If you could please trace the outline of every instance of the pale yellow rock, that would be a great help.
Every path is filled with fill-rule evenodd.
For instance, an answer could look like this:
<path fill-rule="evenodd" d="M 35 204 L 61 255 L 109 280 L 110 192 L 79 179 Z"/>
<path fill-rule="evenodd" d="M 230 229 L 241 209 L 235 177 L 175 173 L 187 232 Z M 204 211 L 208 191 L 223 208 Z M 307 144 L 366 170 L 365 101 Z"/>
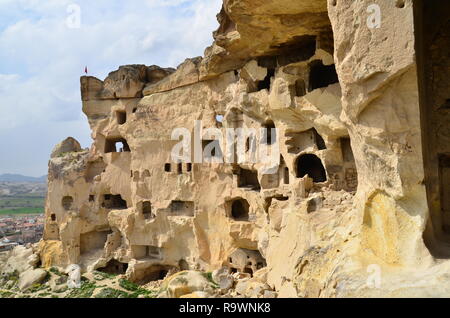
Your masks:
<path fill-rule="evenodd" d="M 20 274 L 18 284 L 18 286 L 21 291 L 25 290 L 29 288 L 35 284 L 39 284 L 47 275 L 46 271 L 42 269 L 30 269 Z"/>
<path fill-rule="evenodd" d="M 55 158 L 59 156 L 65 155 L 67 153 L 73 152 L 77 152 L 82 150 L 80 145 L 78 141 L 71 137 L 69 137 L 56 146 L 55 147 L 52 152 L 51 157 L 51 158 Z"/>
<path fill-rule="evenodd" d="M 39 261 L 39 257 L 35 254 L 32 248 L 27 248 L 24 246 L 17 246 L 11 251 L 10 251 L 5 263 L 3 266 L 0 266 L 1 274 L 9 275 L 15 273 L 19 274 L 26 271 L 31 270 L 35 268 Z"/>
<path fill-rule="evenodd" d="M 213 287 L 210 281 L 206 278 L 204 274 L 199 272 L 193 271 L 183 271 L 167 278 L 162 284 L 161 288 L 168 297 L 173 298 L 180 298 L 184 295 L 184 298 L 206 298 L 207 293 L 211 294 L 213 291 Z"/>
<path fill-rule="evenodd" d="M 188 59 L 175 70 L 143 65 L 127 65 L 110 74 L 104 81 L 91 77 L 81 77 L 82 109 L 88 120 L 93 140 L 90 150 L 58 146 L 50 161 L 44 236 L 38 248 L 43 267 L 79 264 L 83 271 L 100 270 L 117 273 L 139 284 L 165 284 L 159 297 L 199 297 L 215 295 L 215 285 L 209 278 L 212 271 L 226 295 L 245 297 L 383 297 L 450 296 L 447 230 L 450 226 L 448 195 L 448 152 L 448 83 L 439 70 L 446 69 L 446 27 L 425 35 L 426 45 L 415 41 L 423 26 L 414 24 L 413 1 L 226 0 L 219 16 L 220 27 L 214 34 L 214 42 L 201 58 Z M 199 120 L 202 129 L 217 128 L 224 134 L 226 128 L 276 128 L 281 161 L 269 173 L 263 163 L 177 163 L 172 160 L 171 151 L 180 140 L 172 140 L 173 129 L 184 128 L 193 134 Z M 367 23 L 369 5 L 380 6 L 383 27 L 371 29 Z M 420 103 L 422 89 L 435 99 L 430 105 Z M 446 6 L 435 19 L 445 26 Z M 202 135 L 202 148 L 213 137 Z M 229 268 L 230 273 L 218 273 L 220 268 Z M 371 287 L 380 278 L 382 287 Z M 245 140 L 244 146 L 251 149 L 251 141 Z M 415 50 L 422 45 L 427 54 Z"/>

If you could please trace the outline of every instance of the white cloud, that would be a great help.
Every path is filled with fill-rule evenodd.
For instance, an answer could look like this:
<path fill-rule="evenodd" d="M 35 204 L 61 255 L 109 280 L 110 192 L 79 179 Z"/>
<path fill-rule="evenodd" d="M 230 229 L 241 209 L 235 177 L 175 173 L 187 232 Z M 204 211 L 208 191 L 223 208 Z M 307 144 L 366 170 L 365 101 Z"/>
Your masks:
<path fill-rule="evenodd" d="M 102 78 L 121 65 L 138 63 L 147 65 L 176 66 L 186 58 L 203 54 L 203 49 L 212 42 L 211 32 L 217 28 L 215 16 L 220 9 L 222 0 L 99 0 L 95 1 L 85 0 L 74 1 L 58 0 L 0 0 L 0 146 L 1 152 L 0 173 L 27 171 L 37 176 L 45 173 L 49 152 L 54 145 L 69 134 L 80 140 L 84 146 L 89 146 L 89 132 L 85 117 L 82 115 L 79 88 L 79 77 L 87 64 L 92 75 Z M 68 4 L 77 3 L 81 9 L 81 28 L 71 29 L 66 26 Z M 40 143 L 35 153 L 22 159 L 24 149 L 29 148 L 29 142 Z M 38 141 L 33 138 L 24 138 L 28 135 L 41 135 Z"/>

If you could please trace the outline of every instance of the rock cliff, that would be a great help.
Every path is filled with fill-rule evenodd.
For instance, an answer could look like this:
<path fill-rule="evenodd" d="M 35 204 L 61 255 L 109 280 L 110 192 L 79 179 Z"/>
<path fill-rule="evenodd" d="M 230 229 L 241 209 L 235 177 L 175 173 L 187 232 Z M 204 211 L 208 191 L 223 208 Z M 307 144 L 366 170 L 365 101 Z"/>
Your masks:
<path fill-rule="evenodd" d="M 122 274 L 135 283 L 144 284 L 165 278 L 167 274 L 182 270 L 213 271 L 222 289 L 235 288 L 240 295 L 292 297 L 342 297 L 449 296 L 450 173 L 448 76 L 449 58 L 449 6 L 435 1 L 389 0 L 224 0 L 213 42 L 202 57 L 188 59 L 176 69 L 164 69 L 157 66 L 133 65 L 123 66 L 103 80 L 85 76 L 81 78 L 82 105 L 92 130 L 93 145 L 84 151 L 74 139 L 68 139 L 56 148 L 49 163 L 45 234 L 39 246 L 42 267 L 79 264 L 83 270 Z M 192 136 L 192 145 L 203 150 L 214 144 L 215 154 L 229 148 L 225 140 L 206 135 L 207 128 L 215 128 L 226 135 L 226 130 L 248 127 L 267 134 L 254 142 L 271 149 L 279 146 L 279 163 L 271 170 L 259 162 L 198 162 L 191 156 L 187 162 L 175 162 L 170 154 L 180 139 L 172 138 L 174 129 L 185 128 Z M 246 151 L 251 152 L 254 138 L 245 142 Z M 247 280 L 234 285 L 232 275 Z M 252 277 L 257 277 L 260 285 L 252 286 Z M 194 140 L 194 134 L 200 134 L 200 144 Z"/>

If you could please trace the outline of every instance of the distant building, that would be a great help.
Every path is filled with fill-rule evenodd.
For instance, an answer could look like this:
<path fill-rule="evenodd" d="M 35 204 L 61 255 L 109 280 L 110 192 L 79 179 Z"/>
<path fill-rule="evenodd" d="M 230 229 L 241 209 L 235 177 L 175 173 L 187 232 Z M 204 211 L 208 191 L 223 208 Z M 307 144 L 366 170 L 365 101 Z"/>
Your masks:
<path fill-rule="evenodd" d="M 20 244 L 13 242 L 9 241 L 11 240 L 5 239 L 1 241 L 0 242 L 0 252 L 3 252 L 11 250 L 16 246 Z"/>

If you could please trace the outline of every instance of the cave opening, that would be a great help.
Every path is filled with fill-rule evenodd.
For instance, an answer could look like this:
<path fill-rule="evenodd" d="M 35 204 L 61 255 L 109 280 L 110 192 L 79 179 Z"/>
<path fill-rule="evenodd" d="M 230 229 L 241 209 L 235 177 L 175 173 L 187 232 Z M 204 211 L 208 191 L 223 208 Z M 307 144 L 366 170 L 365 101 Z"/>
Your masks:
<path fill-rule="evenodd" d="M 439 160 L 439 177 L 440 193 L 441 211 L 443 220 L 442 225 L 442 230 L 446 233 L 450 233 L 450 154 L 441 154 Z"/>
<path fill-rule="evenodd" d="M 103 207 L 107 209 L 114 209 L 116 210 L 127 209 L 127 203 L 126 201 L 122 199 L 121 195 L 116 195 L 106 194 L 103 196 L 103 200 L 102 207 Z"/>
<path fill-rule="evenodd" d="M 297 154 L 311 147 L 315 147 L 319 150 L 327 150 L 326 144 L 323 138 L 317 131 L 314 127 L 306 131 L 300 132 L 286 132 L 286 139 L 285 143 L 287 147 L 288 152 L 292 154 Z"/>
<path fill-rule="evenodd" d="M 114 259 L 112 259 L 103 267 L 97 269 L 98 271 L 109 274 L 114 275 L 121 275 L 125 274 L 128 268 L 128 264 L 120 262 Z"/>
<path fill-rule="evenodd" d="M 306 95 L 306 85 L 304 80 L 302 79 L 297 79 L 294 85 L 295 95 L 297 97 L 301 97 L 305 95 Z"/>
<path fill-rule="evenodd" d="M 297 165 L 297 177 L 302 178 L 307 175 L 312 178 L 314 182 L 323 182 L 327 181 L 326 172 L 324 167 L 320 158 L 315 155 L 311 154 L 306 154 L 300 156 L 297 160 L 296 167 Z"/>
<path fill-rule="evenodd" d="M 269 91 L 270 91 L 272 78 L 275 76 L 275 70 L 274 68 L 270 68 L 267 70 L 267 74 L 264 80 L 258 82 L 257 89 L 259 91 L 266 89 Z"/>
<path fill-rule="evenodd" d="M 95 179 L 94 178 L 102 174 L 105 169 L 107 165 L 106 164 L 103 160 L 103 158 L 96 159 L 98 160 L 88 162 L 87 168 L 85 174 L 85 178 L 86 182 L 91 182 Z"/>
<path fill-rule="evenodd" d="M 308 60 L 313 57 L 316 51 L 316 35 L 303 35 L 301 36 L 294 36 L 290 41 L 278 45 L 274 45 L 269 48 L 273 51 L 271 55 L 262 56 L 258 58 L 258 65 L 263 67 L 270 68 L 282 67 L 290 64 Z"/>
<path fill-rule="evenodd" d="M 170 207 L 170 211 L 172 215 L 183 216 L 193 217 L 195 213 L 195 206 L 194 202 L 190 201 L 182 201 L 176 200 L 171 202 Z"/>
<path fill-rule="evenodd" d="M 284 184 L 286 184 L 286 185 L 290 183 L 289 176 L 289 169 L 290 168 L 286 167 L 284 169 L 284 176 L 283 181 L 284 179 Z"/>
<path fill-rule="evenodd" d="M 156 266 L 152 266 L 149 268 L 142 271 L 144 272 L 140 273 L 141 278 L 138 282 L 138 284 L 143 285 L 153 281 L 157 281 L 165 279 L 169 272 L 169 271 L 172 267 L 160 265 L 154 265 Z"/>
<path fill-rule="evenodd" d="M 339 82 L 338 76 L 336 70 L 335 65 L 324 65 L 322 61 L 314 61 L 309 64 L 310 69 L 309 82 L 309 92 L 319 88 L 324 88 L 328 86 Z"/>
<path fill-rule="evenodd" d="M 107 138 L 105 142 L 105 147 L 104 152 L 107 153 L 127 152 L 131 151 L 129 146 L 127 142 L 124 138 Z"/>
<path fill-rule="evenodd" d="M 340 139 L 341 148 L 343 160 L 345 162 L 353 162 L 355 161 L 353 153 L 351 146 L 351 142 L 350 138 L 346 137 Z"/>
<path fill-rule="evenodd" d="M 109 235 L 113 232 L 111 230 L 107 230 L 105 231 L 93 231 L 81 234 L 80 237 L 80 255 L 87 254 L 93 251 L 103 249 L 107 241 L 108 235 Z"/>
<path fill-rule="evenodd" d="M 217 159 L 223 158 L 223 156 L 219 140 L 202 140 L 202 143 L 203 155 L 206 160 L 214 158 L 219 158 Z"/>
<path fill-rule="evenodd" d="M 320 150 L 325 150 L 327 149 L 326 144 L 323 138 L 317 131 L 315 128 L 312 128 L 312 133 L 313 131 L 315 143 L 319 151 Z"/>
<path fill-rule="evenodd" d="M 121 125 L 125 124 L 127 119 L 127 113 L 124 111 L 116 111 L 116 119 L 118 124 Z"/>
<path fill-rule="evenodd" d="M 178 264 L 179 268 L 181 271 L 185 271 L 190 269 L 190 267 L 187 261 L 183 259 L 181 259 Z"/>
<path fill-rule="evenodd" d="M 276 142 L 277 137 L 276 132 L 276 127 L 273 121 L 269 120 L 271 121 L 267 121 L 263 126 L 263 132 L 262 141 L 264 144 L 271 145 L 275 144 Z"/>
<path fill-rule="evenodd" d="M 252 275 L 257 271 L 267 266 L 266 260 L 261 254 L 259 250 L 251 250 L 243 248 L 238 248 L 228 257 L 229 267 L 235 269 L 236 272 L 246 273 Z"/>
<path fill-rule="evenodd" d="M 142 204 L 142 214 L 144 215 L 144 219 L 146 220 L 150 220 L 150 219 L 154 218 L 154 216 L 152 212 L 152 208 L 151 203 L 150 201 L 144 201 Z"/>
<path fill-rule="evenodd" d="M 247 188 L 255 191 L 259 191 L 261 188 L 258 178 L 258 173 L 259 172 L 246 169 L 240 168 L 238 175 L 237 174 L 238 180 L 238 187 L 241 188 Z"/>
<path fill-rule="evenodd" d="M 72 206 L 74 201 L 72 196 L 64 196 L 62 199 L 62 205 L 64 209 L 64 210 L 68 211 L 71 210 Z"/>
<path fill-rule="evenodd" d="M 447 71 L 450 67 L 450 19 L 450 2 L 435 0 L 416 0 L 414 4 L 414 28 L 418 73 L 420 112 L 420 122 L 422 142 L 422 154 L 425 174 L 424 182 L 426 190 L 429 212 L 428 224 L 423 236 L 426 244 L 433 256 L 441 258 L 450 258 L 450 251 L 447 246 L 450 241 L 450 197 L 449 193 L 450 167 L 449 161 L 450 153 L 450 143 L 448 142 L 450 134 L 450 110 L 450 79 Z"/>
<path fill-rule="evenodd" d="M 162 255 L 163 251 L 162 248 L 156 247 L 158 246 L 146 245 L 133 245 L 132 247 L 132 251 L 135 259 L 141 260 L 146 259 L 151 259 L 158 260 L 162 259 Z"/>
<path fill-rule="evenodd" d="M 249 203 L 244 199 L 237 199 L 232 202 L 231 207 L 231 215 L 234 220 L 239 221 L 249 221 Z"/>

